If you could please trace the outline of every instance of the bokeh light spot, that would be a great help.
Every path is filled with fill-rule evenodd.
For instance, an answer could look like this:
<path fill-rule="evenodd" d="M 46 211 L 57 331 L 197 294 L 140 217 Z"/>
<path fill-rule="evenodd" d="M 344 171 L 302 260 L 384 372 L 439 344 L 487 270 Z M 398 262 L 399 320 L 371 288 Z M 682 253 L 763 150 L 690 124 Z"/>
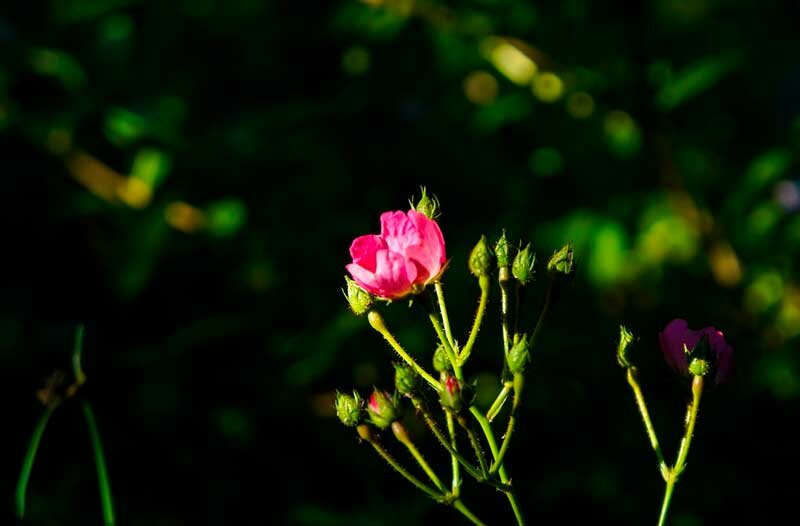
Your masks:
<path fill-rule="evenodd" d="M 367 72 L 371 64 L 371 57 L 369 51 L 362 46 L 353 46 L 344 51 L 341 62 L 342 68 L 348 74 L 356 76 L 361 75 Z"/>
<path fill-rule="evenodd" d="M 533 60 L 517 48 L 505 40 L 497 37 L 487 37 L 481 44 L 481 50 L 483 54 L 504 76 L 517 85 L 523 86 L 529 84 L 537 71 L 537 66 Z"/>
<path fill-rule="evenodd" d="M 594 111 L 595 104 L 593 98 L 588 93 L 582 92 L 578 92 L 570 95 L 567 99 L 567 112 L 573 117 L 579 119 L 583 119 L 591 116 Z"/>
<path fill-rule="evenodd" d="M 534 77 L 531 85 L 533 93 L 537 98 L 543 102 L 550 103 L 557 101 L 563 95 L 564 89 L 564 85 L 562 80 L 558 76 L 551 72 L 543 72 Z"/>
<path fill-rule="evenodd" d="M 494 76 L 487 72 L 483 71 L 476 71 L 469 74 L 464 81 L 464 92 L 467 99 L 474 104 L 486 104 L 490 103 L 496 99 L 498 92 L 498 83 Z"/>
<path fill-rule="evenodd" d="M 552 176 L 562 171 L 564 163 L 563 159 L 560 153 L 554 148 L 545 147 L 535 150 L 530 156 L 528 164 L 531 171 L 540 176 Z"/>

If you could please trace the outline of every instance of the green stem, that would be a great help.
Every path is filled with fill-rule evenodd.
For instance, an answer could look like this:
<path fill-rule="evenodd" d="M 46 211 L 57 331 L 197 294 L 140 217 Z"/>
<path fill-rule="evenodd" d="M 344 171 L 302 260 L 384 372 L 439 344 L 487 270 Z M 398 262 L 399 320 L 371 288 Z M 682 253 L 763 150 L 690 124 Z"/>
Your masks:
<path fill-rule="evenodd" d="M 503 441 L 499 453 L 496 458 L 492 467 L 489 472 L 490 476 L 498 471 L 502 465 L 504 457 L 507 451 L 511 441 L 511 437 L 515 428 L 517 408 L 518 408 L 521 396 L 522 383 L 518 382 L 519 387 L 515 387 L 514 391 L 512 409 L 509 418 L 506 431 L 503 437 Z"/>
<path fill-rule="evenodd" d="M 84 337 L 85 327 L 84 325 L 79 325 L 76 329 L 74 347 L 73 346 L 72 362 L 76 385 L 80 386 L 84 384 L 86 380 L 86 376 L 82 368 L 81 361 Z"/>
<path fill-rule="evenodd" d="M 666 484 L 666 487 L 661 510 L 658 523 L 658 526 L 664 526 L 668 509 L 670 504 L 673 493 L 675 483 L 676 479 L 670 477 Z"/>
<path fill-rule="evenodd" d="M 16 511 L 18 519 L 23 519 L 25 512 L 27 487 L 39 444 L 50 417 L 58 404 L 54 403 L 47 406 L 37 422 L 34 432 L 25 455 L 17 486 L 15 495 L 16 499 Z"/>
<path fill-rule="evenodd" d="M 478 335 L 484 316 L 490 290 L 490 278 L 484 274 L 479 277 L 479 285 L 481 290 L 481 294 L 472 327 L 468 339 L 459 356 L 459 361 L 462 366 L 467 361 L 472 351 Z"/>
<path fill-rule="evenodd" d="M 488 410 L 486 415 L 489 422 L 492 422 L 497 415 L 501 411 L 504 404 L 511 390 L 513 384 L 510 382 L 505 382 L 502 389 L 493 403 Z"/>
<path fill-rule="evenodd" d="M 665 481 L 668 479 L 669 468 L 665 460 L 656 435 L 643 394 L 636 378 L 636 370 L 633 366 L 627 369 L 627 380 L 634 393 L 635 399 L 649 438 L 651 446 L 655 453 L 659 464 L 659 468 Z"/>
<path fill-rule="evenodd" d="M 423 483 L 410 473 L 391 456 L 379 443 L 374 440 L 367 440 L 375 450 L 391 467 L 419 489 L 438 501 L 442 500 L 442 495 L 427 485 Z"/>
<path fill-rule="evenodd" d="M 686 420 L 686 428 L 681 443 L 677 459 L 673 467 L 667 472 L 665 493 L 658 524 L 664 526 L 668 509 L 670 505 L 675 485 L 684 469 L 695 427 L 703 388 L 703 376 L 694 376 L 692 384 L 692 388 L 693 400 L 687 409 Z"/>
<path fill-rule="evenodd" d="M 441 323 L 436 313 L 434 312 L 429 312 L 429 318 L 434 329 L 442 345 L 453 368 L 455 375 L 458 380 L 463 381 L 463 374 L 454 350 L 443 331 Z"/>
<path fill-rule="evenodd" d="M 455 441 L 449 442 L 442 431 L 439 428 L 434 418 L 420 400 L 416 398 L 411 398 L 415 407 L 420 413 L 431 431 L 444 448 L 451 454 L 451 458 L 455 458 L 460 465 L 464 467 L 468 474 L 480 482 L 484 482 L 502 491 L 509 491 L 509 486 L 492 479 L 486 479 L 476 466 L 472 464 L 459 453 L 455 447 Z M 460 487 L 460 478 L 456 481 L 454 481 L 452 493 L 457 496 L 456 487 Z M 454 425 L 453 421 L 453 417 L 450 413 L 446 413 L 449 427 Z M 455 429 L 453 428 L 451 432 L 451 437 L 454 437 Z"/>
<path fill-rule="evenodd" d="M 94 414 L 90 405 L 87 400 L 82 400 L 81 404 L 90 435 L 96 467 L 100 491 L 101 505 L 104 522 L 105 526 L 113 526 L 115 523 L 111 488 L 101 441 Z"/>
<path fill-rule="evenodd" d="M 380 333 L 389 344 L 400 356 L 407 363 L 438 392 L 442 389 L 440 383 L 420 366 L 397 341 L 386 326 L 382 316 L 376 310 L 370 310 L 368 314 L 368 320 L 373 329 Z"/>
<path fill-rule="evenodd" d="M 482 414 L 478 408 L 474 406 L 470 406 L 470 411 L 478 422 L 482 429 L 488 443 L 494 460 L 497 460 L 499 453 L 494 435 L 489 422 L 486 417 Z M 518 526 L 524 526 L 525 522 L 513 491 L 510 490 L 505 492 L 517 521 Z M 502 482 L 507 484 L 509 480 L 504 464 L 499 463 L 498 473 Z"/>
<path fill-rule="evenodd" d="M 703 388 L 703 376 L 694 376 L 692 384 L 693 401 L 691 405 L 687 408 L 686 427 L 684 435 L 681 442 L 677 460 L 673 468 L 676 479 L 684 469 L 695 427 Z"/>
<path fill-rule="evenodd" d="M 453 418 L 451 413 L 445 411 L 447 427 L 450 439 L 449 444 L 438 428 L 435 421 L 427 411 L 423 411 L 424 417 L 430 428 L 451 456 L 451 469 L 452 473 L 451 486 L 452 493 L 457 497 L 460 493 L 460 483 L 461 485 L 459 462 L 464 463 L 467 470 L 473 477 L 475 476 L 471 471 L 476 472 L 457 451 L 457 443 Z"/>
<path fill-rule="evenodd" d="M 510 351 L 509 316 L 509 299 L 508 288 L 511 282 L 509 267 L 501 267 L 499 270 L 499 280 L 501 292 L 501 319 L 504 354 L 506 357 Z"/>
<path fill-rule="evenodd" d="M 453 502 L 453 507 L 463 514 L 464 516 L 477 526 L 487 526 L 479 519 L 465 506 L 461 500 L 457 500 Z"/>
<path fill-rule="evenodd" d="M 543 325 L 545 319 L 549 311 L 552 301 L 554 285 L 554 281 L 551 279 L 548 283 L 544 303 L 536 324 L 529 340 L 529 348 L 533 349 L 534 344 Z"/>
<path fill-rule="evenodd" d="M 488 479 L 489 471 L 484 452 L 474 432 L 466 420 L 461 416 L 458 420 L 460 424 L 467 434 L 471 445 L 474 451 L 479 463 L 483 480 L 484 479 Z"/>
<path fill-rule="evenodd" d="M 435 281 L 435 288 L 439 307 L 444 327 L 444 330 L 448 341 L 455 353 L 456 346 L 454 338 L 453 340 L 452 332 L 447 311 L 443 289 L 443 284 L 439 281 Z"/>
<path fill-rule="evenodd" d="M 434 484 L 443 494 L 447 494 L 447 490 L 445 486 L 424 458 L 408 435 L 404 427 L 399 421 L 394 421 L 391 426 L 395 437 L 406 447 L 429 478 Z"/>

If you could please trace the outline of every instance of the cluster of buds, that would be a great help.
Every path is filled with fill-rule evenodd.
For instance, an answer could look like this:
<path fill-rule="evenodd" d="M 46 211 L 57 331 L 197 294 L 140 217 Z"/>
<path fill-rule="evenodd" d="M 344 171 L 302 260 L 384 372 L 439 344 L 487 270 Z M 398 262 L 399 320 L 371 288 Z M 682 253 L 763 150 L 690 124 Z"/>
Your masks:
<path fill-rule="evenodd" d="M 395 363 L 393 394 L 376 387 L 366 400 L 356 392 L 351 395 L 337 392 L 335 406 L 336 414 L 344 425 L 351 427 L 404 477 L 440 502 L 451 505 L 475 522 L 474 517 L 460 500 L 461 468 L 479 482 L 490 484 L 506 494 L 518 523 L 524 522 L 511 487 L 504 457 L 516 422 L 516 413 L 533 344 L 551 302 L 550 290 L 554 284 L 574 272 L 572 245 L 568 245 L 556 251 L 547 264 L 548 294 L 535 327 L 527 333 L 519 329 L 523 324 L 523 290 L 534 281 L 536 258 L 530 243 L 511 245 L 504 232 L 492 245 L 483 235 L 469 254 L 467 266 L 479 284 L 480 296 L 473 323 L 462 346 L 456 339 L 448 317 L 441 279 L 447 267 L 445 244 L 437 219 L 440 214 L 440 202 L 423 189 L 421 199 L 411 203 L 411 210 L 384 212 L 380 218 L 380 233 L 359 236 L 352 243 L 344 294 L 354 315 L 366 315 L 369 325 L 378 332 L 403 361 Z M 476 345 L 494 276 L 501 292 L 502 351 L 495 355 L 501 360 L 502 391 L 486 413 L 474 405 L 473 383 L 466 378 L 464 369 Z M 413 302 L 424 307 L 438 341 L 428 347 L 434 373 L 429 373 L 398 340 L 389 329 L 381 312 L 381 302 L 389 303 L 422 296 L 422 301 Z M 404 404 L 411 404 L 451 457 L 452 483 L 449 490 L 416 449 L 412 438 L 401 422 Z M 395 438 L 407 448 L 435 487 L 429 487 L 396 462 L 382 444 L 382 432 L 389 429 Z M 491 422 L 500 415 L 509 398 L 513 399 L 500 449 L 482 445 L 475 428 L 480 427 L 488 446 L 496 443 Z M 467 434 L 477 465 L 456 450 L 459 429 Z M 429 410 L 436 405 L 440 407 L 446 428 Z M 486 450 L 491 450 L 492 458 L 486 458 Z"/>

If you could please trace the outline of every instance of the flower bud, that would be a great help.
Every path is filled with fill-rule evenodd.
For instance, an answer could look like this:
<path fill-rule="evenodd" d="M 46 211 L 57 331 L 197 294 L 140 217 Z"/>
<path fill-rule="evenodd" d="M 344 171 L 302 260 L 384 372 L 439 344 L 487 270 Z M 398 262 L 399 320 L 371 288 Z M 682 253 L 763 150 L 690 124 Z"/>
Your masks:
<path fill-rule="evenodd" d="M 346 287 L 345 296 L 349 304 L 352 311 L 357 315 L 361 315 L 368 311 L 372 304 L 372 296 L 359 286 L 356 282 L 346 276 Z"/>
<path fill-rule="evenodd" d="M 381 429 L 387 428 L 396 418 L 396 408 L 391 396 L 386 392 L 375 389 L 370 396 L 367 408 L 372 423 Z"/>
<path fill-rule="evenodd" d="M 548 262 L 547 268 L 549 275 L 553 278 L 560 275 L 567 276 L 573 273 L 574 269 L 573 254 L 573 246 L 571 242 L 555 252 Z"/>
<path fill-rule="evenodd" d="M 527 338 L 523 335 L 516 344 L 512 347 L 507 356 L 507 360 L 509 371 L 513 374 L 522 373 L 530 359 L 529 347 Z"/>
<path fill-rule="evenodd" d="M 395 363 L 395 383 L 396 389 L 400 394 L 407 395 L 413 394 L 417 390 L 419 383 L 419 377 L 412 367 L 404 363 Z"/>
<path fill-rule="evenodd" d="M 620 366 L 626 369 L 633 367 L 632 363 L 628 360 L 628 351 L 635 338 L 633 334 L 624 326 L 620 325 L 620 333 L 617 354 L 617 360 Z"/>
<path fill-rule="evenodd" d="M 507 267 L 511 264 L 511 249 L 506 237 L 505 231 L 504 230 L 500 238 L 497 242 L 494 250 L 498 268 Z"/>
<path fill-rule="evenodd" d="M 363 406 L 363 402 L 357 391 L 353 391 L 353 396 L 337 392 L 336 396 L 335 405 L 336 412 L 339 419 L 345 426 L 352 427 L 358 425 L 361 420 Z"/>
<path fill-rule="evenodd" d="M 515 257 L 512 266 L 512 273 L 522 286 L 526 285 L 532 281 L 534 276 L 534 270 L 535 254 L 531 253 L 530 242 L 525 248 L 519 251 Z"/>
<path fill-rule="evenodd" d="M 436 219 L 440 214 L 440 204 L 438 200 L 435 196 L 430 196 L 428 195 L 425 187 L 421 187 L 422 196 L 416 204 L 411 203 L 413 209 L 431 219 Z"/>
<path fill-rule="evenodd" d="M 471 251 L 468 262 L 469 269 L 472 274 L 477 277 L 486 276 L 490 273 L 493 261 L 493 256 L 487 245 L 487 241 L 485 236 L 481 236 L 481 238 Z"/>
<path fill-rule="evenodd" d="M 441 373 L 449 370 L 451 366 L 450 361 L 445 350 L 444 346 L 440 344 L 434 353 L 433 358 L 433 366 L 435 370 Z"/>
<path fill-rule="evenodd" d="M 462 406 L 462 400 L 461 385 L 456 377 L 448 373 L 442 373 L 442 382 L 443 388 L 440 394 L 440 402 L 444 408 L 454 413 L 458 413 Z"/>

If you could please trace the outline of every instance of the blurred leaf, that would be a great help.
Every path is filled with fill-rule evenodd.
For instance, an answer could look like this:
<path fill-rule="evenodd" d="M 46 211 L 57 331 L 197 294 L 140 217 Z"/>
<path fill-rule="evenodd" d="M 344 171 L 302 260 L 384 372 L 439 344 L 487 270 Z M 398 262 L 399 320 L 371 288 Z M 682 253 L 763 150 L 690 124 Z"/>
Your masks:
<path fill-rule="evenodd" d="M 678 107 L 689 99 L 708 90 L 719 80 L 739 65 L 739 59 L 731 56 L 725 57 L 709 57 L 698 60 L 688 66 L 667 80 L 656 93 L 655 104 L 658 109 L 665 111 L 670 111 Z"/>
<path fill-rule="evenodd" d="M 240 199 L 230 198 L 215 202 L 207 208 L 209 231 L 214 235 L 221 237 L 228 237 L 234 234 L 240 230 L 246 222 L 247 214 L 247 210 L 244 204 Z"/>

